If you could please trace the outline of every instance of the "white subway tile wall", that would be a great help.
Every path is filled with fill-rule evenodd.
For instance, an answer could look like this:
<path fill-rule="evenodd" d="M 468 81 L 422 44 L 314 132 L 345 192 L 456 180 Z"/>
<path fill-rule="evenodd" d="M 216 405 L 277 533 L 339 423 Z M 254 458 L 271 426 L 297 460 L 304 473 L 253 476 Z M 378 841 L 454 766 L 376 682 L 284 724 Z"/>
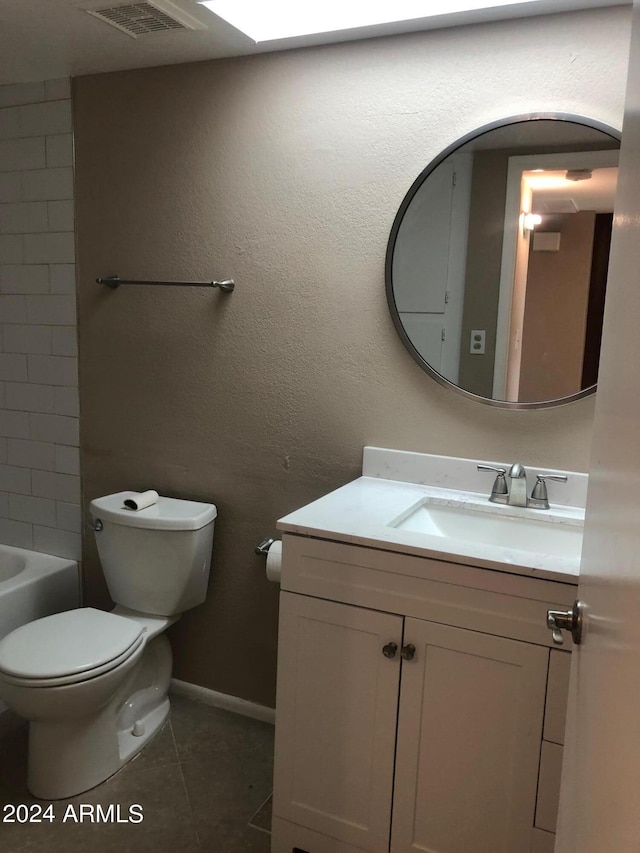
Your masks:
<path fill-rule="evenodd" d="M 0 87 L 0 543 L 77 559 L 81 557 L 81 505 L 75 275 L 72 111 L 69 79 Z"/>

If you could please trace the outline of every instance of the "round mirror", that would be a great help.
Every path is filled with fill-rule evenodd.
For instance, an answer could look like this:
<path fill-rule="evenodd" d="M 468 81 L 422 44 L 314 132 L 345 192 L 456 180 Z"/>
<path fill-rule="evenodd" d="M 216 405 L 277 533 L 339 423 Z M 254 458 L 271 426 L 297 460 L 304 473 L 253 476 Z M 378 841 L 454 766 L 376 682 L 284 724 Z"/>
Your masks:
<path fill-rule="evenodd" d="M 533 114 L 509 118 L 474 131 L 448 148 L 421 173 L 402 202 L 391 231 L 386 260 L 387 296 L 393 320 L 406 348 L 421 367 L 441 383 L 488 404 L 510 408 L 537 408 L 563 404 L 595 392 L 596 385 L 620 142 L 618 131 L 583 117 L 549 114 Z"/>

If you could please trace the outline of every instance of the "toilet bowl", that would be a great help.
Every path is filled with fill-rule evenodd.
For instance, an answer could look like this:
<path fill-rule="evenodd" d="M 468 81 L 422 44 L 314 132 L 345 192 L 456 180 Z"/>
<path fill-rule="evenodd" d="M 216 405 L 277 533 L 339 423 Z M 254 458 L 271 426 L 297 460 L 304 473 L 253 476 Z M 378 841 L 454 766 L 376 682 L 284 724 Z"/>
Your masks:
<path fill-rule="evenodd" d="M 51 800 L 65 798 L 84 792 L 108 778 L 139 752 L 162 726 L 169 712 L 168 692 L 171 675 L 171 649 L 163 632 L 183 612 L 204 600 L 209 572 L 215 506 L 161 497 L 155 506 L 133 513 L 124 507 L 124 500 L 135 493 L 125 492 L 92 501 L 91 510 L 96 522 L 98 550 L 111 595 L 117 603 L 114 611 L 106 612 L 87 607 L 39 619 L 13 631 L 0 642 L 0 697 L 13 711 L 29 721 L 28 788 L 35 797 Z"/>

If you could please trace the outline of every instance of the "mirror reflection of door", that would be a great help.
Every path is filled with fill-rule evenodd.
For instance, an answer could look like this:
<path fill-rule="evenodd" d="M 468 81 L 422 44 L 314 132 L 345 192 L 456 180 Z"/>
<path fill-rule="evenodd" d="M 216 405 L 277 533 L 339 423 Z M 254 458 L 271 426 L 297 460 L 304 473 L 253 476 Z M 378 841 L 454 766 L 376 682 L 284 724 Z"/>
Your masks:
<path fill-rule="evenodd" d="M 511 220 L 511 229 L 505 228 L 498 328 L 502 323 L 502 339 L 509 345 L 496 352 L 494 394 L 507 400 L 524 402 L 564 397 L 596 384 L 613 208 L 617 182 L 617 152 L 598 151 L 543 156 L 536 158 L 510 157 L 505 221 Z"/>
<path fill-rule="evenodd" d="M 458 382 L 462 315 L 471 172 L 471 157 L 461 153 L 451 157 L 434 174 L 432 179 L 421 186 L 407 211 L 397 240 L 394 259 L 394 275 L 403 283 L 396 295 L 396 306 L 405 329 L 420 355 L 438 371 Z"/>

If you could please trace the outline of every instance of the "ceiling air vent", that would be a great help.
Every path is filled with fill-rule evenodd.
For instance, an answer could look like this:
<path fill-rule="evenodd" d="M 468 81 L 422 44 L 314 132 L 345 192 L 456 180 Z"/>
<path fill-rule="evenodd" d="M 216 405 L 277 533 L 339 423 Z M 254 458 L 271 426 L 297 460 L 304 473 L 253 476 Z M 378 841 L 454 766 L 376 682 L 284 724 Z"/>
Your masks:
<path fill-rule="evenodd" d="M 172 30 L 187 29 L 191 30 L 204 28 L 201 23 L 166 0 L 148 0 L 148 2 L 135 3 L 102 8 L 86 9 L 88 13 L 134 38 Z"/>

